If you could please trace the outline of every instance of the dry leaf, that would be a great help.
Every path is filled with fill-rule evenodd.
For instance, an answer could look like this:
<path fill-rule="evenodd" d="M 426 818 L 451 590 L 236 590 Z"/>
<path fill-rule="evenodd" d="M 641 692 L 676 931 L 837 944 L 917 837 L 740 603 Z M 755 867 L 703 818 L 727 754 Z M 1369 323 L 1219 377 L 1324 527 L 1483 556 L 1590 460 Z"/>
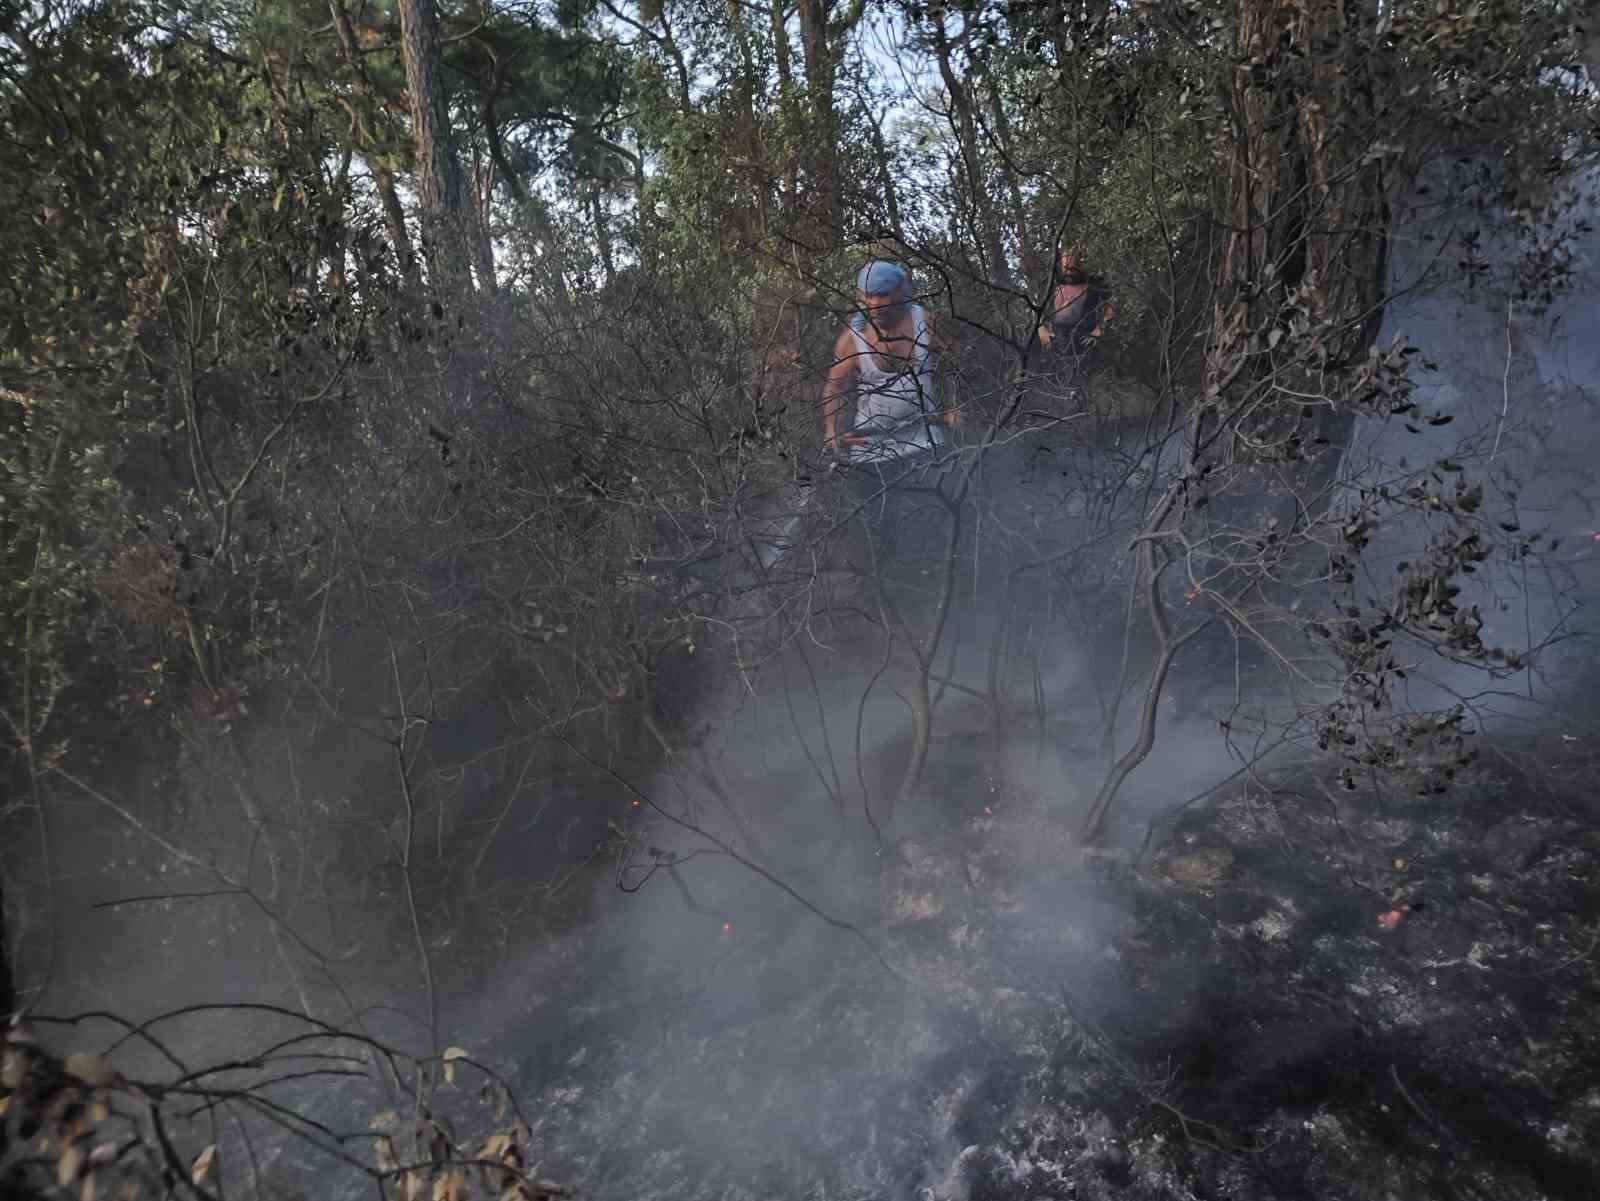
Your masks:
<path fill-rule="evenodd" d="M 191 1169 L 191 1180 L 194 1185 L 199 1186 L 208 1178 L 214 1168 L 217 1156 L 217 1149 L 216 1144 L 211 1144 L 202 1151 L 193 1162 Z"/>
<path fill-rule="evenodd" d="M 111 1084 L 116 1076 L 114 1070 L 106 1060 L 97 1055 L 82 1053 L 75 1053 L 65 1058 L 64 1067 L 69 1075 L 83 1082 L 99 1087 Z"/>
<path fill-rule="evenodd" d="M 464 1173 L 456 1168 L 442 1174 L 435 1180 L 432 1192 L 433 1201 L 465 1201 L 467 1194 L 467 1184 Z"/>
<path fill-rule="evenodd" d="M 77 1144 L 68 1144 L 62 1151 L 58 1159 L 57 1170 L 57 1184 L 64 1187 L 71 1183 L 76 1177 L 84 1158 L 83 1152 Z"/>
<path fill-rule="evenodd" d="M 385 1131 L 393 1129 L 399 1119 L 397 1114 L 393 1109 L 383 1111 L 373 1116 L 369 1123 L 369 1129 L 377 1131 Z"/>
<path fill-rule="evenodd" d="M 465 1059 L 469 1053 L 461 1046 L 451 1046 L 444 1051 L 442 1057 L 444 1064 L 444 1077 L 447 1084 L 455 1084 L 455 1061 Z"/>
<path fill-rule="evenodd" d="M 27 1074 L 27 1061 L 21 1051 L 8 1047 L 0 1057 L 0 1087 L 13 1090 L 20 1087 Z"/>
<path fill-rule="evenodd" d="M 381 1170 L 387 1172 L 393 1171 L 398 1167 L 398 1163 L 391 1138 L 387 1135 L 383 1135 L 376 1140 L 375 1152 L 378 1165 Z"/>

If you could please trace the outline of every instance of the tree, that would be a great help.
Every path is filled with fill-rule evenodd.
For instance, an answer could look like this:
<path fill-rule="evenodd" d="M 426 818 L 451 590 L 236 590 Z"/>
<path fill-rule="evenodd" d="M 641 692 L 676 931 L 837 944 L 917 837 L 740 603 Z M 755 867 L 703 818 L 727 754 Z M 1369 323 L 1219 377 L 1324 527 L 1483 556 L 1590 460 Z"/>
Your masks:
<path fill-rule="evenodd" d="M 467 223 L 461 167 L 454 146 L 454 137 L 440 77 L 439 19 L 434 0 L 396 0 L 400 18 L 408 104 L 415 158 L 417 189 L 423 228 L 423 239 L 436 287 L 465 279 Z"/>

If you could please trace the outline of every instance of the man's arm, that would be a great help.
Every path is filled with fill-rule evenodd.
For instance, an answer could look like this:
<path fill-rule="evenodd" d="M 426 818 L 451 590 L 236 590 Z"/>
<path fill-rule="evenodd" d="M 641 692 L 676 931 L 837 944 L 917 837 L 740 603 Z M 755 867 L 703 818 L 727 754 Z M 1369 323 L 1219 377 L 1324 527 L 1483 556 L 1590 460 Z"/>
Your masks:
<path fill-rule="evenodd" d="M 1103 279 L 1097 281 L 1099 318 L 1090 335 L 1097 338 L 1102 336 L 1107 325 L 1115 319 L 1117 312 L 1116 306 L 1111 296 L 1109 285 Z"/>
<path fill-rule="evenodd" d="M 834 449 L 838 443 L 838 422 L 841 411 L 855 384 L 857 375 L 853 340 L 847 330 L 840 332 L 834 348 L 834 360 L 827 374 L 822 395 L 822 410 L 824 435 L 823 444 L 826 449 Z M 851 435 L 845 434 L 845 439 L 850 441 Z"/>

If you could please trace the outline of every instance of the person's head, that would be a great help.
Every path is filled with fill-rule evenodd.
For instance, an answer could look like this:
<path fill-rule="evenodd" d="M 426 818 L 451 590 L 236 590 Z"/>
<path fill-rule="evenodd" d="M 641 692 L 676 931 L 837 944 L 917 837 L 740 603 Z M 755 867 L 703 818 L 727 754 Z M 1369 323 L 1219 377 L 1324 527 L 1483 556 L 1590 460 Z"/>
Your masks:
<path fill-rule="evenodd" d="M 862 311 L 875 320 L 892 320 L 911 297 L 910 279 L 905 270 L 895 263 L 879 259 L 868 260 L 859 273 L 857 279 L 858 302 Z"/>
<path fill-rule="evenodd" d="M 1080 276 L 1084 273 L 1082 248 L 1076 244 L 1064 244 L 1058 249 L 1057 262 L 1057 275 L 1063 278 L 1068 278 Z"/>

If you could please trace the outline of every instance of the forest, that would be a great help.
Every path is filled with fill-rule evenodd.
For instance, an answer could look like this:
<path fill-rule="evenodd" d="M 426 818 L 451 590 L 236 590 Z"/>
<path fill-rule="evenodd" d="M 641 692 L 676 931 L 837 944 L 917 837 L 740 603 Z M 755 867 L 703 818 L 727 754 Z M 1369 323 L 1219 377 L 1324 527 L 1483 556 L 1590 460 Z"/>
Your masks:
<path fill-rule="evenodd" d="M 1600 1175 L 1600 725 L 1588 618 L 1600 587 L 1598 226 L 1600 13 L 1565 0 L 0 0 L 0 1198 L 768 1199 L 1588 1200 Z"/>

